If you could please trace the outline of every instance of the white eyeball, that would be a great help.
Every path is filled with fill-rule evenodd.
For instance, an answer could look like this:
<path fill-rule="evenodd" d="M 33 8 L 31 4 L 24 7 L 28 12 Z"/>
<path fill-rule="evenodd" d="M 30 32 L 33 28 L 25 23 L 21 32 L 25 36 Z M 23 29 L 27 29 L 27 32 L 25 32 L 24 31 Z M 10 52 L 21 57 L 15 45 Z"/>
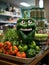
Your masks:
<path fill-rule="evenodd" d="M 21 24 L 25 24 L 25 21 L 21 21 Z"/>
<path fill-rule="evenodd" d="M 28 20 L 28 24 L 31 24 L 33 22 L 30 20 Z"/>

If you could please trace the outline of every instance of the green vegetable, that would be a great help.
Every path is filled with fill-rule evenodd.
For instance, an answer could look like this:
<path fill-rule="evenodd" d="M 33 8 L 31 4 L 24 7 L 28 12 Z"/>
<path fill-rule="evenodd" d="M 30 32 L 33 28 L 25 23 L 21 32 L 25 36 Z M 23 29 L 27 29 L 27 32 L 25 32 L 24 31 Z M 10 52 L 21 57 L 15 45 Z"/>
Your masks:
<path fill-rule="evenodd" d="M 48 34 L 35 34 L 35 38 L 47 38 L 48 36 Z"/>
<path fill-rule="evenodd" d="M 16 41 L 11 41 L 13 46 L 18 46 L 19 45 L 19 41 L 14 40 Z"/>
<path fill-rule="evenodd" d="M 19 19 L 17 23 L 17 32 L 18 36 L 22 41 L 24 44 L 28 44 L 32 42 L 34 40 L 35 34 L 35 24 L 34 20 L 30 18 L 31 19 L 28 18 L 24 18 L 26 19 Z"/>
<path fill-rule="evenodd" d="M 29 48 L 35 49 L 36 48 L 36 44 L 34 40 L 30 45 L 29 43 Z"/>
<path fill-rule="evenodd" d="M 40 49 L 40 47 L 38 46 L 36 46 L 36 53 L 39 53 Z"/>
<path fill-rule="evenodd" d="M 35 49 L 28 49 L 26 55 L 27 53 L 27 57 L 30 58 L 34 57 L 36 54 L 36 53 Z"/>
<path fill-rule="evenodd" d="M 19 44 L 18 48 L 19 50 L 25 52 L 23 51 L 27 51 L 28 47 L 26 44 Z"/>
<path fill-rule="evenodd" d="M 3 42 L 3 37 L 4 36 L 0 35 L 0 42 Z"/>
<path fill-rule="evenodd" d="M 9 41 L 13 43 L 14 45 L 16 41 L 17 43 L 18 34 L 17 36 L 17 31 L 14 29 L 7 29 L 4 33 L 4 41 Z"/>

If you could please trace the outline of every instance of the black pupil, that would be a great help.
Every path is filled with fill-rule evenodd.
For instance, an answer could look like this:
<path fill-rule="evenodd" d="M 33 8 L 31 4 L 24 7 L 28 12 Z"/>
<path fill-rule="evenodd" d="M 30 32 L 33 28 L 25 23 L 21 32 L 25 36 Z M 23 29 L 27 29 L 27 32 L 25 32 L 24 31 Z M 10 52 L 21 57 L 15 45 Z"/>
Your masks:
<path fill-rule="evenodd" d="M 24 21 L 23 22 L 24 24 Z"/>
<path fill-rule="evenodd" d="M 30 21 L 31 23 L 31 20 Z"/>

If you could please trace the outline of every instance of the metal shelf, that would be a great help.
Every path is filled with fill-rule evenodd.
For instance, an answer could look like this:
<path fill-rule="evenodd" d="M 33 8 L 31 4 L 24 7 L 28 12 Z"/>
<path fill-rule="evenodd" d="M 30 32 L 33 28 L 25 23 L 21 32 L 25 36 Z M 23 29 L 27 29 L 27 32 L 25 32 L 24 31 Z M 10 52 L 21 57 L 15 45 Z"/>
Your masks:
<path fill-rule="evenodd" d="M 13 14 L 9 15 L 11 14 L 0 13 L 0 15 L 4 16 L 15 17 L 22 17 L 19 15 L 11 15 Z"/>
<path fill-rule="evenodd" d="M 16 24 L 18 22 L 14 22 L 6 21 L 0 21 L 0 23 L 5 23 Z"/>

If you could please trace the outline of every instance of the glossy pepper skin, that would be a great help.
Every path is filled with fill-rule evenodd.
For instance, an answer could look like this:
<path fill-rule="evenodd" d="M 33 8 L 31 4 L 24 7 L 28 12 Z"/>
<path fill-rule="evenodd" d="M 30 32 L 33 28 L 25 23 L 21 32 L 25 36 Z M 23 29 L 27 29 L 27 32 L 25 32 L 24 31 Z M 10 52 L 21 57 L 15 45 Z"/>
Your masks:
<path fill-rule="evenodd" d="M 27 57 L 30 58 L 34 57 L 36 54 L 36 53 L 35 49 L 28 49 L 27 52 Z"/>
<path fill-rule="evenodd" d="M 21 51 L 23 52 L 27 51 L 28 47 L 26 44 L 19 44 L 18 48 L 20 52 Z"/>
<path fill-rule="evenodd" d="M 25 19 L 19 19 L 17 25 L 17 32 L 19 37 L 22 41 L 23 43 L 27 43 L 27 44 L 32 42 L 33 39 L 34 41 L 35 33 L 35 23 L 33 19 L 27 19 L 29 18 Z"/>

